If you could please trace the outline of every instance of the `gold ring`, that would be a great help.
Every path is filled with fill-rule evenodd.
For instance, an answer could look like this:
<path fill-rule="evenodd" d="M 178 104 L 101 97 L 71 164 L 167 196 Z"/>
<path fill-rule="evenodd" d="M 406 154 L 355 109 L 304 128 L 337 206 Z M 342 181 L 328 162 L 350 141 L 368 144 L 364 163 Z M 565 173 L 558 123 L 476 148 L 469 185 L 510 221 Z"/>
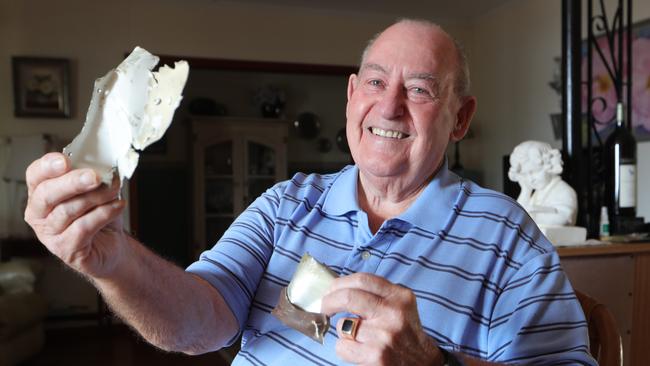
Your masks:
<path fill-rule="evenodd" d="M 356 340 L 356 336 L 358 328 L 360 322 L 360 318 L 344 318 L 341 328 L 341 333 L 342 337 L 348 339 L 352 340 Z"/>

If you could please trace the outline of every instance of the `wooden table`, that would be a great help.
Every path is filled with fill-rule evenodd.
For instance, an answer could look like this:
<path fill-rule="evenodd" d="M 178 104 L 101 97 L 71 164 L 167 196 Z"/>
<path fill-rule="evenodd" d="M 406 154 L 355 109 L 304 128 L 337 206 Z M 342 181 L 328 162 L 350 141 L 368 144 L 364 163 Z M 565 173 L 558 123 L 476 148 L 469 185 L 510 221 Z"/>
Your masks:
<path fill-rule="evenodd" d="M 570 247 L 558 248 L 558 252 L 569 277 L 576 288 L 582 288 L 582 286 L 598 286 L 598 283 L 586 283 L 584 279 L 590 276 L 580 278 L 580 267 L 592 260 L 601 264 L 610 261 L 614 263 L 621 260 L 631 263 L 630 274 L 630 282 L 631 309 L 627 308 L 624 312 L 631 312 L 631 329 L 629 329 L 629 349 L 624 355 L 625 365 L 640 366 L 650 365 L 650 242 L 645 243 L 611 244 L 592 246 Z M 615 265 L 608 270 L 606 265 L 602 272 L 603 277 L 616 276 L 626 271 L 617 271 Z M 608 298 L 599 298 L 600 301 L 609 306 L 608 301 L 614 303 L 618 299 Z M 604 286 L 614 287 L 606 281 L 602 281 Z M 621 279 L 621 288 L 625 288 L 625 280 Z M 620 289 L 612 288 L 612 293 L 620 292 Z M 583 280 L 582 284 L 575 281 Z M 616 280 L 611 282 L 616 285 Z M 628 313 L 621 316 L 629 316 Z"/>

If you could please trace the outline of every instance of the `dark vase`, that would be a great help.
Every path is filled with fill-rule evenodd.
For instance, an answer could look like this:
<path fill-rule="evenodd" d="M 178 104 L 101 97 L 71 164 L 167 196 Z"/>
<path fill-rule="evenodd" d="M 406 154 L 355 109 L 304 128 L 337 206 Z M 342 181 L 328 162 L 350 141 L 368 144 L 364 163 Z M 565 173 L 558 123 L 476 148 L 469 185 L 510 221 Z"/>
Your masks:
<path fill-rule="evenodd" d="M 281 103 L 262 103 L 261 107 L 262 116 L 265 118 L 277 118 L 280 116 L 283 109 L 283 104 Z"/>

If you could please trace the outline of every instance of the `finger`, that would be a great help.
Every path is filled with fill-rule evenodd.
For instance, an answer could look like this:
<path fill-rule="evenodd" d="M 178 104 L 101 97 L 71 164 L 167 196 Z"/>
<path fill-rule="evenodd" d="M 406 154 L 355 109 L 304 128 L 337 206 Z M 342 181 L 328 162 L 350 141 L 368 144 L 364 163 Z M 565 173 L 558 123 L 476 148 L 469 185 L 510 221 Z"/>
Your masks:
<path fill-rule="evenodd" d="M 72 237 L 93 237 L 98 231 L 107 226 L 114 220 L 120 216 L 125 205 L 125 200 L 115 200 L 92 209 L 91 211 L 74 221 L 69 227 L 70 233 L 75 235 Z"/>
<path fill-rule="evenodd" d="M 351 340 L 340 338 L 336 343 L 335 350 L 338 357 L 342 360 L 348 363 L 355 364 L 373 364 L 368 359 L 371 354 L 369 347 L 367 346 Z"/>
<path fill-rule="evenodd" d="M 369 344 L 374 344 L 389 343 L 391 339 L 388 321 L 384 321 L 383 319 L 349 318 L 344 317 L 337 320 L 336 328 L 339 339 L 344 339 L 353 340 L 358 343 Z M 346 324 L 346 321 L 351 321 L 351 323 Z"/>
<path fill-rule="evenodd" d="M 63 232 L 69 224 L 93 208 L 112 201 L 116 199 L 119 191 L 119 185 L 114 184 L 111 187 L 104 185 L 97 189 L 88 193 L 74 197 L 57 205 L 47 217 L 46 222 L 51 234 L 57 234 Z"/>
<path fill-rule="evenodd" d="M 395 286 L 397 286 L 384 278 L 372 274 L 359 272 L 349 275 L 336 278 L 333 282 L 328 292 L 333 292 L 339 290 L 348 288 L 353 289 L 363 289 L 363 290 L 377 295 L 383 297 L 387 297 L 395 291 Z"/>
<path fill-rule="evenodd" d="M 77 195 L 85 193 L 97 188 L 100 184 L 97 174 L 91 169 L 79 169 L 68 172 L 64 175 L 46 180 L 37 185 L 29 199 L 26 215 L 32 218 L 41 219 L 47 217 L 56 205 Z"/>
<path fill-rule="evenodd" d="M 363 290 L 350 288 L 343 288 L 329 293 L 323 297 L 321 305 L 321 312 L 330 315 L 340 312 L 346 312 L 356 314 L 364 318 L 373 318 L 381 311 L 383 298 L 369 292 Z"/>
<path fill-rule="evenodd" d="M 49 153 L 31 163 L 26 170 L 26 183 L 28 190 L 28 194 L 31 195 L 37 185 L 47 179 L 57 177 L 69 170 L 69 166 L 68 159 L 61 153 L 53 152 L 55 153 Z"/>
<path fill-rule="evenodd" d="M 109 225 L 110 223 L 119 218 L 125 205 L 124 200 L 115 200 L 100 206 L 96 207 L 76 220 L 64 231 L 64 236 L 72 239 L 67 241 L 62 245 L 71 245 L 75 248 L 66 248 L 65 252 L 69 255 L 74 255 L 84 245 L 91 241 L 94 236 L 103 228 Z M 75 259 L 68 257 L 63 260 L 69 263 Z"/>

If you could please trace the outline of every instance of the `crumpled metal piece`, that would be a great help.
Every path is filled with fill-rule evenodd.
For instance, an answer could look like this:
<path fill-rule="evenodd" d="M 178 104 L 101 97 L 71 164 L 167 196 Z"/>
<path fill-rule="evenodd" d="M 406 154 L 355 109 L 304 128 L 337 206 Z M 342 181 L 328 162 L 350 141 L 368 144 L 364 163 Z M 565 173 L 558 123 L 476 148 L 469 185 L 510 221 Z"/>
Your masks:
<path fill-rule="evenodd" d="M 320 263 L 308 254 L 304 254 L 288 286 L 282 289 L 277 304 L 272 313 L 286 325 L 297 330 L 322 344 L 324 340 L 324 335 L 329 327 L 329 316 L 320 313 L 322 298 L 326 294 L 337 274 L 326 266 Z"/>
<path fill-rule="evenodd" d="M 272 314 L 286 325 L 302 333 L 316 341 L 322 344 L 324 343 L 324 336 L 329 327 L 329 318 L 326 314 L 308 312 L 299 308 L 290 302 L 287 293 L 287 287 L 283 287 L 280 294 L 276 307 L 272 310 Z"/>
<path fill-rule="evenodd" d="M 290 301 L 295 305 L 306 311 L 316 313 L 320 312 L 322 297 L 326 294 L 337 274 L 324 265 L 320 263 L 307 253 L 303 256 L 287 288 L 287 295 Z"/>
<path fill-rule="evenodd" d="M 62 151 L 69 156 L 73 168 L 91 168 L 96 171 L 104 183 L 110 184 L 116 168 L 122 185 L 124 178 L 130 178 L 136 168 L 139 156 L 136 150 L 142 150 L 162 137 L 172 121 L 173 115 L 182 98 L 181 93 L 188 77 L 189 67 L 186 61 L 176 62 L 173 69 L 165 65 L 156 72 L 151 72 L 160 59 L 140 47 L 136 47 L 130 55 L 115 69 L 95 81 L 93 94 L 84 125 L 79 135 Z"/>

